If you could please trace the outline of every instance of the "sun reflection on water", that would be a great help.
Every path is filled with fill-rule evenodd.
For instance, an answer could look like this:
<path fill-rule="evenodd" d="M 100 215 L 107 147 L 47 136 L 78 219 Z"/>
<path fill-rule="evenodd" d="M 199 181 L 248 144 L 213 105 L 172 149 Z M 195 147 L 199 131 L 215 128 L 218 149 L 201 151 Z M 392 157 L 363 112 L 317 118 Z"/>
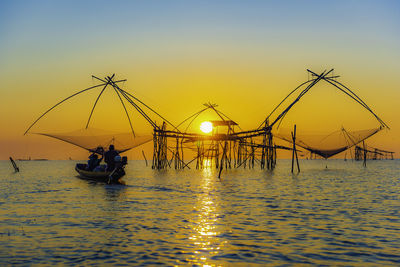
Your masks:
<path fill-rule="evenodd" d="M 219 203 L 219 197 L 215 189 L 217 181 L 215 178 L 215 171 L 210 167 L 203 168 L 202 183 L 201 183 L 203 191 L 198 194 L 196 203 L 193 208 L 196 212 L 193 219 L 191 228 L 192 234 L 189 238 L 192 242 L 194 251 L 190 258 L 186 259 L 192 264 L 206 266 L 217 266 L 217 262 L 212 260 L 212 257 L 218 255 L 226 242 L 219 237 L 220 232 L 221 233 L 219 220 L 220 216 L 219 207 L 216 203 Z M 206 159 L 203 166 L 211 166 L 210 162 L 206 162 Z"/>

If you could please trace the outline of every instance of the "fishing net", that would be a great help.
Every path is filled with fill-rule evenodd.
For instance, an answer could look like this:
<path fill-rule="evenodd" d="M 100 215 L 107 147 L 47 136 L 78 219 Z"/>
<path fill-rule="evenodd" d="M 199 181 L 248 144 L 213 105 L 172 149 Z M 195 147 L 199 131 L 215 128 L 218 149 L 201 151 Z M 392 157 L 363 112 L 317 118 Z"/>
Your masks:
<path fill-rule="evenodd" d="M 295 144 L 307 150 L 324 158 L 328 158 L 340 153 L 370 137 L 380 131 L 382 127 L 377 128 L 355 131 L 346 131 L 344 128 L 338 131 L 336 131 L 330 134 L 303 134 L 297 130 Z M 288 129 L 280 129 L 279 132 L 273 135 L 277 137 L 288 142 L 293 143 L 293 141 L 291 133 L 292 131 Z"/>
<path fill-rule="evenodd" d="M 122 153 L 131 149 L 135 147 L 139 146 L 152 140 L 152 135 L 133 136 L 132 132 L 124 133 L 119 133 L 105 130 L 89 128 L 87 129 L 80 129 L 75 131 L 64 133 L 34 133 L 37 134 L 42 135 L 58 139 L 67 142 L 85 149 L 91 151 L 95 151 L 99 147 L 103 147 L 106 151 L 111 143 L 113 144 L 116 150 Z"/>

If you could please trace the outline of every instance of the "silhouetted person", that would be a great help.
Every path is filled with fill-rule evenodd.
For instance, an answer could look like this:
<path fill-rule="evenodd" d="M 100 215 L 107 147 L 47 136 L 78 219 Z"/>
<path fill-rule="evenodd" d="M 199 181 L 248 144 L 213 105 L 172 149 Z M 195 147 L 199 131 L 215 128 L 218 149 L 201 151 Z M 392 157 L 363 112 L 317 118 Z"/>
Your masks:
<path fill-rule="evenodd" d="M 110 173 L 108 183 L 120 182 L 119 180 L 123 175 L 124 177 L 125 173 L 124 168 L 127 163 L 127 157 L 125 156 L 121 158 L 122 157 L 118 155 L 114 157 L 115 167 L 111 174 Z"/>
<path fill-rule="evenodd" d="M 103 156 L 99 159 L 98 160 L 98 155 L 96 153 L 92 153 L 89 157 L 87 168 L 89 171 L 93 171 L 100 163 L 103 158 Z"/>
<path fill-rule="evenodd" d="M 106 162 L 107 166 L 106 171 L 113 171 L 115 167 L 115 163 L 114 158 L 118 155 L 119 155 L 118 151 L 114 150 L 114 145 L 111 145 L 110 144 L 109 149 L 104 155 L 105 159 L 103 160 Z"/>
<path fill-rule="evenodd" d="M 98 146 L 95 150 L 94 152 L 96 152 L 98 154 L 103 156 L 104 154 L 104 148 L 102 146 Z"/>

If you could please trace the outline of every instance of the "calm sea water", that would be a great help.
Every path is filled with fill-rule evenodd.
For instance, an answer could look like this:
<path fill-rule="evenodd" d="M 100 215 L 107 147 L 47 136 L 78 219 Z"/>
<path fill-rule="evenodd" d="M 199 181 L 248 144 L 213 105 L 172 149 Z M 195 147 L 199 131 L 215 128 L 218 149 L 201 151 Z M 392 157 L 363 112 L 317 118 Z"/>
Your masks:
<path fill-rule="evenodd" d="M 296 265 L 300 264 L 335 265 L 400 265 L 400 160 L 369 161 L 366 169 L 361 163 L 341 160 L 301 160 L 302 173 L 295 175 L 290 174 L 290 160 L 280 160 L 274 172 L 245 169 L 225 171 L 220 182 L 214 169 L 174 171 L 154 171 L 141 161 L 131 161 L 127 167 L 126 186 L 97 183 L 77 178 L 74 169 L 75 161 L 43 161 L 17 162 L 22 172 L 15 174 L 9 161 L 0 161 L 0 265 L 134 265 L 154 264 L 175 265 Z"/>

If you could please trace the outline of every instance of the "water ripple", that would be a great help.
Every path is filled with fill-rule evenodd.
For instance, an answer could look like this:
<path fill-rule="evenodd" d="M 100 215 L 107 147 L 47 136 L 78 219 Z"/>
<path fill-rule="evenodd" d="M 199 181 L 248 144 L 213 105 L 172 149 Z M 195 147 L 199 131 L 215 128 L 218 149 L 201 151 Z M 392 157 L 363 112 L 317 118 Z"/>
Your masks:
<path fill-rule="evenodd" d="M 143 162 L 129 162 L 126 179 L 127 186 L 108 185 L 76 178 L 73 168 L 73 162 L 65 161 L 29 162 L 29 170 L 22 167 L 20 174 L 13 174 L 7 170 L 9 162 L 0 162 L 0 265 L 158 265 L 203 265 L 216 266 L 247 265 L 277 265 L 281 266 L 302 265 L 354 265 L 369 264 L 375 266 L 400 264 L 400 203 L 398 195 L 400 184 L 398 179 L 399 167 L 398 161 L 374 161 L 365 169 L 355 162 L 329 161 L 329 168 L 325 170 L 325 161 L 312 161 L 301 161 L 303 171 L 297 175 L 290 175 L 290 161 L 281 161 L 273 172 L 254 170 L 233 170 L 225 172 L 222 181 L 218 180 L 215 169 L 159 172 L 144 167 Z"/>

